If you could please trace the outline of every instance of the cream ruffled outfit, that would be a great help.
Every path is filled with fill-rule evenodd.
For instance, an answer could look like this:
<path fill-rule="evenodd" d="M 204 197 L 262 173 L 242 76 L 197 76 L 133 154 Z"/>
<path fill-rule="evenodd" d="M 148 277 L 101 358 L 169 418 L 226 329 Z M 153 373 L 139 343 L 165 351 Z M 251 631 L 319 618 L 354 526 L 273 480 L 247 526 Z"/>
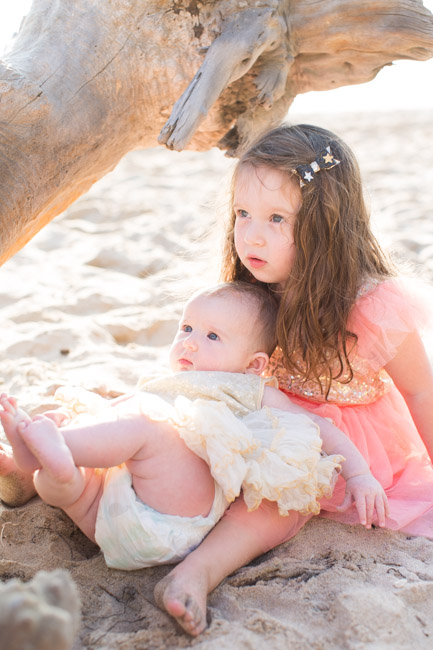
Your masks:
<path fill-rule="evenodd" d="M 227 507 L 242 492 L 248 509 L 255 510 L 264 498 L 276 502 L 282 516 L 291 510 L 316 514 L 321 509 L 317 499 L 331 495 L 341 456 L 326 456 L 321 453 L 321 441 L 317 425 L 307 416 L 261 406 L 265 384 L 275 385 L 275 380 L 250 374 L 190 371 L 162 377 L 140 379 L 135 399 L 122 402 L 112 409 L 103 398 L 82 389 L 64 387 L 56 392 L 56 396 L 74 417 L 80 413 L 97 417 L 109 409 L 118 419 L 135 409 L 155 420 L 171 421 L 178 429 L 179 434 L 189 448 L 207 462 L 215 482 L 215 499 L 209 516 L 189 518 L 162 514 L 143 504 L 132 489 L 130 474 L 124 465 L 108 469 L 97 518 L 96 537 L 109 566 L 128 569 L 178 561 L 194 548 L 217 522 Z"/>

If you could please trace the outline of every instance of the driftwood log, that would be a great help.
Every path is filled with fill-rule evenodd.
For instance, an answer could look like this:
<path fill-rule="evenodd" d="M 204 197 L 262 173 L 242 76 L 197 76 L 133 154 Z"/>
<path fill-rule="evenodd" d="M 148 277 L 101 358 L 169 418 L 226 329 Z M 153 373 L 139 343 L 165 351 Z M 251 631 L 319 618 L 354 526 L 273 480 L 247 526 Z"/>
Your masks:
<path fill-rule="evenodd" d="M 204 150 L 216 145 L 233 154 L 263 130 L 282 121 L 296 94 L 369 81 L 386 65 L 397 59 L 425 60 L 433 56 L 433 16 L 419 0 L 207 0 L 35 0 L 0 68 L 0 263 L 6 260 L 23 246 L 32 236 L 117 164 L 121 157 L 131 149 L 156 146 L 158 142 L 178 151 L 184 148 Z"/>

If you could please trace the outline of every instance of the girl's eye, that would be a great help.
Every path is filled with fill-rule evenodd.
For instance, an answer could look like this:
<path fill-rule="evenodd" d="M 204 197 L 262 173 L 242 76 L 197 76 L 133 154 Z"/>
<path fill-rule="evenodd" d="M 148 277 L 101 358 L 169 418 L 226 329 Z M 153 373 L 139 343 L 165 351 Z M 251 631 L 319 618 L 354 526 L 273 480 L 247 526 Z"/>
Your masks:
<path fill-rule="evenodd" d="M 211 332 L 208 334 L 208 338 L 214 341 L 218 340 L 219 338 L 217 334 L 213 332 Z"/>
<path fill-rule="evenodd" d="M 284 218 L 281 216 L 277 214 L 273 214 L 271 217 L 272 222 L 275 223 L 280 223 L 284 221 Z"/>
<path fill-rule="evenodd" d="M 242 209 L 238 209 L 237 211 L 236 209 L 236 217 L 239 218 L 244 218 L 248 217 L 248 213 L 247 211 Z"/>
<path fill-rule="evenodd" d="M 193 332 L 192 331 L 192 327 L 189 325 L 183 325 L 182 327 L 182 331 L 186 332 L 187 333 Z"/>

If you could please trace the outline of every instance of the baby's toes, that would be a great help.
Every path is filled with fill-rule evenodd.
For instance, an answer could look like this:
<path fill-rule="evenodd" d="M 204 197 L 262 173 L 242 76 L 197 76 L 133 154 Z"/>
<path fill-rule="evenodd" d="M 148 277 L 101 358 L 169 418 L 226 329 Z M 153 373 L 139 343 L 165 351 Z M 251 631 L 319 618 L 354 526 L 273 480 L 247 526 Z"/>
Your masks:
<path fill-rule="evenodd" d="M 13 421 L 13 416 L 5 410 L 1 410 L 3 411 L 0 411 L 0 421 L 2 425 L 6 426 L 12 423 Z"/>
<path fill-rule="evenodd" d="M 15 410 L 11 410 L 7 409 L 4 408 L 0 413 L 0 419 L 2 423 L 2 424 L 11 425 L 15 423 L 16 423 L 16 414 Z"/>
<path fill-rule="evenodd" d="M 4 412 L 8 413 L 12 415 L 15 415 L 17 411 L 16 400 L 5 395 L 0 398 L 0 403 L 4 410 Z"/>

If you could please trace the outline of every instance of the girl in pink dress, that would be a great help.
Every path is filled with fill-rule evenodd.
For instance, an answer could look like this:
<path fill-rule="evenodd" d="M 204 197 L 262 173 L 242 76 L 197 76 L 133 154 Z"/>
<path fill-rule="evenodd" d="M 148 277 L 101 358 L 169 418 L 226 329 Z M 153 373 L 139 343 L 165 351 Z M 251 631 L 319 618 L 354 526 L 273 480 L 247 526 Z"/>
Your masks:
<path fill-rule="evenodd" d="M 417 297 L 415 289 L 396 277 L 396 271 L 379 246 L 371 231 L 358 166 L 351 150 L 334 134 L 313 125 L 282 126 L 264 135 L 241 158 L 234 173 L 231 217 L 228 225 L 222 277 L 225 281 L 242 280 L 261 284 L 279 298 L 277 333 L 279 347 L 273 357 L 270 372 L 278 377 L 280 388 L 294 401 L 317 414 L 328 417 L 354 442 L 388 495 L 389 511 L 385 527 L 433 539 L 433 375 L 419 332 L 425 321 L 426 295 Z M 250 514 L 240 497 L 197 549 L 171 571 L 155 588 L 156 601 L 190 634 L 197 635 L 206 627 L 206 595 L 227 575 L 260 554 L 293 537 L 309 518 L 293 512 L 282 518 L 272 504 L 266 503 Z M 350 524 L 378 522 L 374 494 L 367 502 L 365 515 L 356 511 L 340 477 L 332 498 L 322 502 L 322 515 Z"/>

